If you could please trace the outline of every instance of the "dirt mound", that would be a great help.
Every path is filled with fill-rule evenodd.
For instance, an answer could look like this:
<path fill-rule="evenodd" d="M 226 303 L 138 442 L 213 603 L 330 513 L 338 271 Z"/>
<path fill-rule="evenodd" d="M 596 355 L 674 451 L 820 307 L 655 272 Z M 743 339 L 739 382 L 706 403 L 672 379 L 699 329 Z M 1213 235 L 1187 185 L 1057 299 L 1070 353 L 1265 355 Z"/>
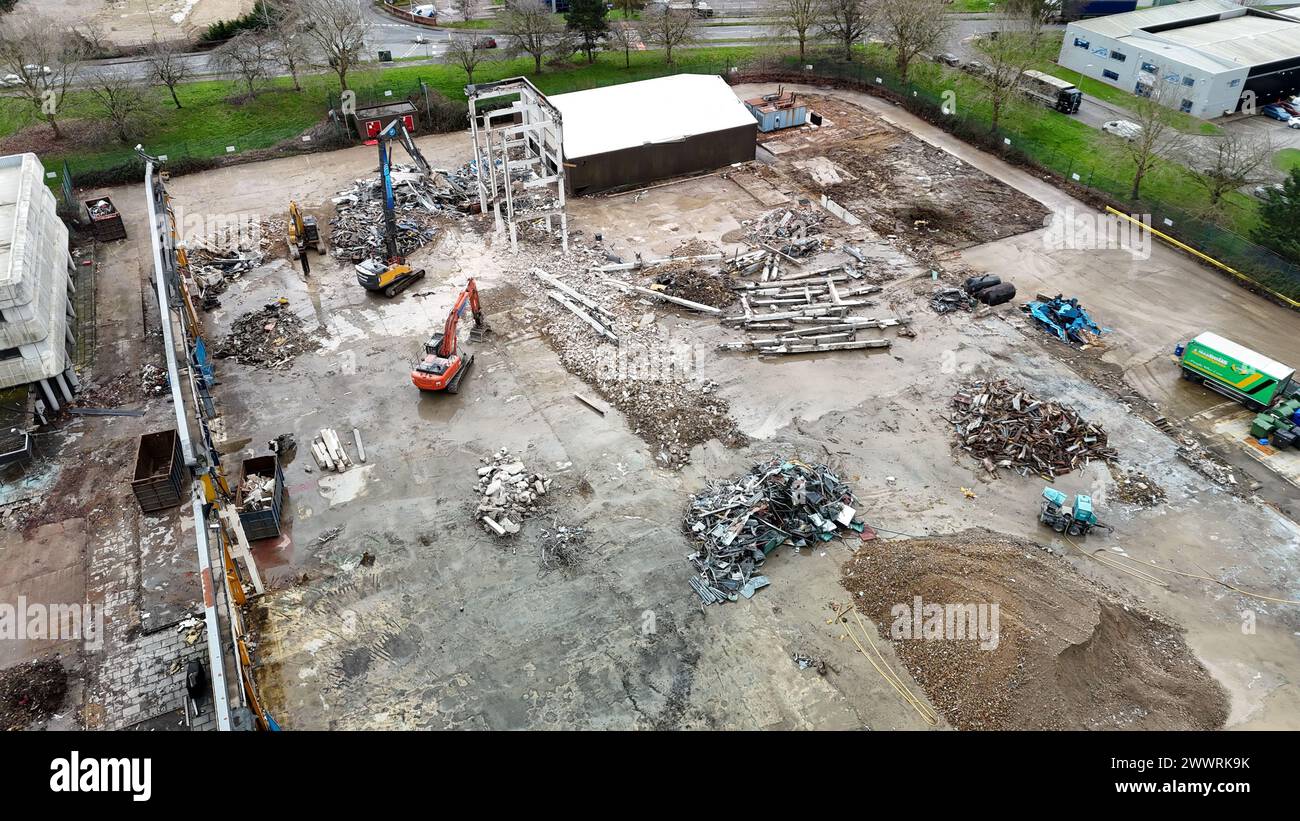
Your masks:
<path fill-rule="evenodd" d="M 67 691 L 67 673 L 57 657 L 47 657 L 0 671 L 0 730 L 23 730 L 45 720 L 63 705 Z"/>
<path fill-rule="evenodd" d="M 851 592 L 859 609 L 873 620 L 930 699 L 952 725 L 960 729 L 1217 729 L 1229 715 L 1226 695 L 1186 646 L 1180 629 L 1080 576 L 1067 563 L 1045 554 L 1038 544 L 975 528 L 946 538 L 893 541 L 860 552 L 843 567 L 842 584 Z M 963 639 L 955 605 L 986 609 L 974 618 L 993 629 L 980 638 L 972 628 Z M 941 619 L 927 606 L 945 608 Z"/>

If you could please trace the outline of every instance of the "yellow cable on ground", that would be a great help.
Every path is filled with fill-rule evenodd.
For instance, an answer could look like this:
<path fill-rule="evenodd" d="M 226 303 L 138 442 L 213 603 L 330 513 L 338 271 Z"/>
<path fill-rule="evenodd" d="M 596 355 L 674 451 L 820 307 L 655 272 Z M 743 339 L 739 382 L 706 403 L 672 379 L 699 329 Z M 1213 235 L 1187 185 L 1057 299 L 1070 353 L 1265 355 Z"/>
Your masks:
<path fill-rule="evenodd" d="M 1061 534 L 1062 539 L 1073 548 L 1085 556 L 1107 566 L 1133 576 L 1141 580 L 1163 587 L 1168 588 L 1168 584 L 1162 580 L 1145 572 L 1127 568 L 1107 556 L 1099 556 L 1082 549 L 1067 536 Z"/>
<path fill-rule="evenodd" d="M 863 625 L 855 604 L 851 605 L 836 621 L 852 610 L 863 633 L 863 637 L 879 659 L 879 663 L 863 646 L 853 632 L 852 627 L 847 621 L 843 622 L 847 634 L 857 648 L 868 660 L 876 670 L 917 712 L 925 722 L 931 726 L 936 726 L 938 722 L 937 714 L 930 707 L 908 690 L 899 677 L 888 667 L 888 663 L 871 642 L 867 628 Z"/>

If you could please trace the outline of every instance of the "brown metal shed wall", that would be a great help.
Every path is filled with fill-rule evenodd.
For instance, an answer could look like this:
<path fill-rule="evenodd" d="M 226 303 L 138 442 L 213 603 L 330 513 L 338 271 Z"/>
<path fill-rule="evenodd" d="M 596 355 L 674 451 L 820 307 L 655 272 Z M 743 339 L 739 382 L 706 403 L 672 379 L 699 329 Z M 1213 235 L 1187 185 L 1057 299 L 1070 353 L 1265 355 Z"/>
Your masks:
<path fill-rule="evenodd" d="M 566 160 L 572 166 L 566 169 L 567 192 L 571 195 L 591 194 L 615 188 L 631 187 L 662 179 L 715 169 L 734 163 L 755 159 L 757 122 L 730 129 L 692 136 L 681 142 L 646 145 Z"/>

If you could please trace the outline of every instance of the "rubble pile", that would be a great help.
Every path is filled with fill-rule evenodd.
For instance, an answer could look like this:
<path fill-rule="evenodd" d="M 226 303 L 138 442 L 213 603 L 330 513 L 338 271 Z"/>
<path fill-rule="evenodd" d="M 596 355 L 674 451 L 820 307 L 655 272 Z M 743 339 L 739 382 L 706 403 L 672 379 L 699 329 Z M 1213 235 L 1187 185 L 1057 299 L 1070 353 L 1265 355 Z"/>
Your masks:
<path fill-rule="evenodd" d="M 699 573 L 690 579 L 691 587 L 706 605 L 750 596 L 770 583 L 766 577 L 755 573 L 774 550 L 787 543 L 798 549 L 837 538 L 847 531 L 863 533 L 865 526 L 856 516 L 856 500 L 850 487 L 841 481 L 826 465 L 810 465 L 797 461 L 774 460 L 754 466 L 747 474 L 731 479 L 710 482 L 703 491 L 693 496 L 684 520 L 686 532 L 702 543 L 702 548 L 687 558 Z"/>
<path fill-rule="evenodd" d="M 243 501 L 239 512 L 253 512 L 272 508 L 276 481 L 274 476 L 264 476 L 256 474 L 251 474 L 246 476 L 239 486 L 238 491 L 238 498 Z"/>
<path fill-rule="evenodd" d="M 399 253 L 405 257 L 431 241 L 435 236 L 440 216 L 461 217 L 475 185 L 469 165 L 457 172 L 439 171 L 428 177 L 414 167 L 394 164 L 391 171 L 398 234 L 397 241 Z M 385 255 L 383 195 L 382 177 L 377 176 L 356 179 L 351 187 L 340 191 L 332 200 L 336 207 L 336 214 L 331 220 L 330 242 L 334 256 L 356 262 Z"/>
<path fill-rule="evenodd" d="M 773 210 L 755 221 L 743 223 L 748 229 L 747 235 L 754 245 L 760 245 L 794 258 L 812 255 L 823 250 L 822 224 L 826 218 L 825 213 L 809 206 L 794 209 L 786 208 Z"/>
<path fill-rule="evenodd" d="M 483 457 L 484 466 L 478 469 L 478 481 L 475 488 L 482 496 L 476 511 L 476 518 L 483 523 L 485 530 L 497 536 L 513 535 L 519 532 L 523 522 L 537 511 L 538 499 L 549 490 L 551 480 L 544 475 L 526 472 L 523 462 L 516 460 L 509 450 L 504 448 L 490 457 Z"/>
<path fill-rule="evenodd" d="M 288 299 L 281 299 L 267 304 L 259 311 L 247 313 L 234 323 L 230 332 L 214 353 L 215 358 L 233 358 L 241 364 L 274 369 L 287 369 L 299 354 L 317 349 L 318 342 L 304 329 L 302 319 L 288 309 Z"/>
<path fill-rule="evenodd" d="M 1114 484 L 1112 496 L 1122 502 L 1146 508 L 1154 507 L 1165 502 L 1167 498 L 1165 490 L 1156 482 L 1135 469 L 1122 469 L 1112 463 L 1109 467 Z"/>
<path fill-rule="evenodd" d="M 169 381 L 166 369 L 152 364 L 145 364 L 141 370 L 141 387 L 144 395 L 160 395 L 168 389 Z"/>
<path fill-rule="evenodd" d="M 996 478 L 998 468 L 1012 469 L 1024 476 L 1036 474 L 1048 480 L 1087 465 L 1094 459 L 1110 462 L 1118 457 L 1107 445 L 1107 435 L 1101 427 L 1083 420 L 1074 410 L 1054 402 L 1042 400 L 1006 380 L 977 382 L 952 397 L 954 411 L 950 419 L 955 428 L 958 445 L 981 462 L 988 472 Z"/>
<path fill-rule="evenodd" d="M 961 288 L 940 286 L 936 288 L 930 298 L 930 306 L 937 313 L 942 315 L 960 310 L 965 311 L 971 311 L 977 304 L 976 299 Z"/>
<path fill-rule="evenodd" d="M 692 447 L 715 438 L 732 447 L 747 441 L 731 417 L 728 403 L 715 393 L 713 384 L 693 380 L 693 348 L 671 338 L 671 329 L 656 320 L 652 308 L 660 304 L 642 293 L 629 293 L 614 284 L 613 274 L 599 269 L 611 261 L 603 250 L 574 244 L 567 255 L 552 250 L 549 255 L 522 261 L 514 273 L 522 288 L 539 299 L 521 315 L 521 320 L 538 319 L 545 339 L 559 356 L 564 368 L 585 381 L 627 418 L 633 430 L 650 445 L 656 464 L 673 470 L 689 462 Z M 611 344 L 594 344 L 607 339 Z"/>
<path fill-rule="evenodd" d="M 724 272 L 712 272 L 685 264 L 678 267 L 657 271 L 652 289 L 661 290 L 666 294 L 717 308 L 727 307 L 736 301 L 737 295 L 733 289 L 735 282 Z"/>
<path fill-rule="evenodd" d="M 287 219 L 271 218 L 255 221 L 250 217 L 245 223 L 224 227 L 205 236 L 188 238 L 184 243 L 191 277 L 197 286 L 205 310 L 219 306 L 216 297 L 225 291 L 229 283 L 235 281 L 263 264 L 276 241 L 287 235 Z"/>
<path fill-rule="evenodd" d="M 557 570 L 567 573 L 577 570 L 585 558 L 587 551 L 586 540 L 587 530 L 579 526 L 561 524 L 557 521 L 552 523 L 551 527 L 542 530 L 538 539 L 539 551 L 539 576 L 544 577 Z"/>

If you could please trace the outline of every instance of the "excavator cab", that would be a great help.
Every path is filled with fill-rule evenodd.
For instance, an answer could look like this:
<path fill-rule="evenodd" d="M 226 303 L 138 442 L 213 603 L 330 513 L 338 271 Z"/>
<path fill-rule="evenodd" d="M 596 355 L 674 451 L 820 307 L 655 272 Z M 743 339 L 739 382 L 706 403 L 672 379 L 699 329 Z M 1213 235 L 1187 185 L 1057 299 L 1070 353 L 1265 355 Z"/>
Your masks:
<path fill-rule="evenodd" d="M 291 201 L 289 205 L 289 216 L 287 230 L 287 243 L 291 259 L 296 260 L 309 248 L 314 248 L 321 255 L 326 254 L 326 246 L 315 217 L 304 214 L 295 202 Z"/>

